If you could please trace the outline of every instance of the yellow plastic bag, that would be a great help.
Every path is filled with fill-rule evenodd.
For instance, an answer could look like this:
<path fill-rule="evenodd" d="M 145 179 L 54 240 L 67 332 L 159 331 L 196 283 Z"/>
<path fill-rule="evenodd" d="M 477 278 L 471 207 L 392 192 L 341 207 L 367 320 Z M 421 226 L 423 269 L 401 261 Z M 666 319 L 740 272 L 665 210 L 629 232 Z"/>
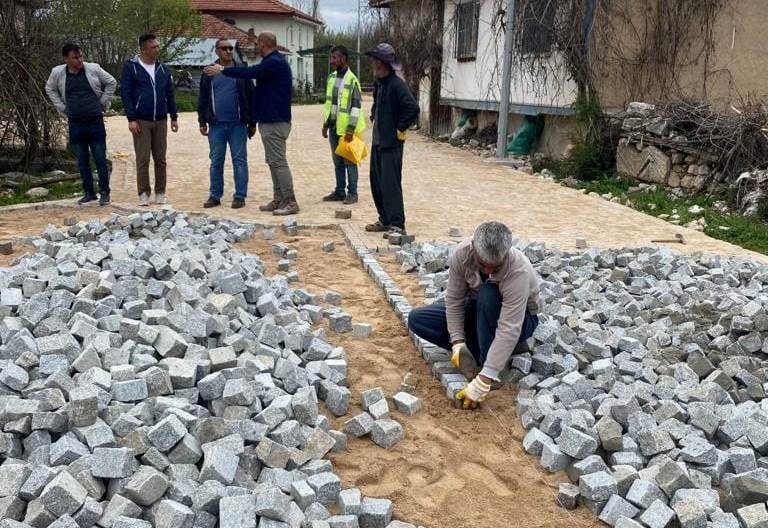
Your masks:
<path fill-rule="evenodd" d="M 339 142 L 335 152 L 335 154 L 359 166 L 364 158 L 368 155 L 369 152 L 366 143 L 356 134 L 351 142 L 347 142 L 343 137 L 339 138 Z"/>

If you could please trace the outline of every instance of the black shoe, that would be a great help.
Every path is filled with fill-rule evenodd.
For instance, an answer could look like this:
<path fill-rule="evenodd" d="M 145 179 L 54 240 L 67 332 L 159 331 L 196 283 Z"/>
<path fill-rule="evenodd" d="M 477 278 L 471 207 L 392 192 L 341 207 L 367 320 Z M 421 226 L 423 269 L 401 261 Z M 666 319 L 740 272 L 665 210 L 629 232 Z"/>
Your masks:
<path fill-rule="evenodd" d="M 328 195 L 323 197 L 321 201 L 330 202 L 343 202 L 346 198 L 346 196 L 337 194 L 333 192 Z"/>
<path fill-rule="evenodd" d="M 209 197 L 209 198 L 203 205 L 204 208 L 211 208 L 215 207 L 220 206 L 221 203 L 220 200 L 212 197 Z"/>
<path fill-rule="evenodd" d="M 94 201 L 98 200 L 97 196 L 95 194 L 89 195 L 91 194 L 85 194 L 77 203 L 80 205 L 86 204 Z"/>
<path fill-rule="evenodd" d="M 232 202 L 231 207 L 232 209 L 236 209 L 243 208 L 245 205 L 245 200 L 242 198 L 234 198 Z"/>
<path fill-rule="evenodd" d="M 99 201 L 99 205 L 102 206 L 108 205 L 111 202 L 109 194 L 101 194 Z"/>
<path fill-rule="evenodd" d="M 354 204 L 358 202 L 358 195 L 356 194 L 347 194 L 346 198 L 345 198 L 343 204 L 348 205 Z"/>

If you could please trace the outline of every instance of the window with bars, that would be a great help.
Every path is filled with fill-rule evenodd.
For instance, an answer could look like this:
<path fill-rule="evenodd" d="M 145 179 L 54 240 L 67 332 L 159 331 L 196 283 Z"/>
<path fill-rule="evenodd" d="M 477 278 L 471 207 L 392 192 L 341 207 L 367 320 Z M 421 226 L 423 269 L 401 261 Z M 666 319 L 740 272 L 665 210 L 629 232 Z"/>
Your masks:
<path fill-rule="evenodd" d="M 558 0 L 526 0 L 524 8 L 521 10 L 522 22 L 522 37 L 520 41 L 521 52 L 525 54 L 545 54 L 551 52 L 554 41 L 553 29 L 558 6 Z"/>
<path fill-rule="evenodd" d="M 459 60 L 475 60 L 477 53 L 480 0 L 474 0 L 458 4 L 456 10 L 455 58 Z"/>

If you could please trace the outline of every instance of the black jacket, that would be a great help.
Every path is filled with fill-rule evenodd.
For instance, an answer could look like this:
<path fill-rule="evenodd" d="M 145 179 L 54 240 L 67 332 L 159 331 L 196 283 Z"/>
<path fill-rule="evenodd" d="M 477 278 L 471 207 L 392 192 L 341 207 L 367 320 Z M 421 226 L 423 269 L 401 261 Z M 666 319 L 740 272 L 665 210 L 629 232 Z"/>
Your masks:
<path fill-rule="evenodd" d="M 139 63 L 138 55 L 125 63 L 122 73 L 120 90 L 124 109 L 128 121 L 142 120 L 153 121 L 166 120 L 169 113 L 172 120 L 178 119 L 175 99 L 174 84 L 170 73 L 162 63 L 156 63 L 155 76 L 154 82 L 146 71 Z"/>
<path fill-rule="evenodd" d="M 254 86 L 252 80 L 241 78 L 236 80 L 238 95 L 238 101 L 240 112 L 240 123 L 245 125 L 254 126 L 257 121 L 254 102 Z M 210 124 L 215 125 L 217 122 L 213 106 L 212 90 L 213 84 L 213 78 L 203 74 L 200 80 L 200 91 L 198 99 L 198 119 L 200 126 Z M 220 63 L 217 59 L 216 63 Z"/>
<path fill-rule="evenodd" d="M 374 101 L 371 114 L 375 119 L 373 126 L 378 127 L 379 148 L 393 148 L 403 144 L 403 142 L 397 139 L 397 132 L 406 130 L 417 121 L 419 113 L 419 107 L 405 82 L 393 72 L 389 76 L 376 80 L 374 91 Z"/>

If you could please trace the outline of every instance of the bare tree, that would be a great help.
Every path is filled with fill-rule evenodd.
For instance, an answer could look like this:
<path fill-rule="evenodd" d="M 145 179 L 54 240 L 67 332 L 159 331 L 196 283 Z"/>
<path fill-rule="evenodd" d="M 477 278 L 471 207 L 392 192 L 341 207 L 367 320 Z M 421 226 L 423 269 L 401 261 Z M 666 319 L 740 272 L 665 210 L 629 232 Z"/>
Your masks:
<path fill-rule="evenodd" d="M 35 2 L 19 2 L 11 0 L 3 0 L 0 12 L 0 149 L 21 149 L 20 166 L 26 170 L 34 158 L 57 147 L 57 140 L 61 129 L 59 117 L 48 101 L 44 88 L 50 69 L 57 55 L 55 49 L 48 40 L 46 33 L 45 3 L 41 1 Z"/>

